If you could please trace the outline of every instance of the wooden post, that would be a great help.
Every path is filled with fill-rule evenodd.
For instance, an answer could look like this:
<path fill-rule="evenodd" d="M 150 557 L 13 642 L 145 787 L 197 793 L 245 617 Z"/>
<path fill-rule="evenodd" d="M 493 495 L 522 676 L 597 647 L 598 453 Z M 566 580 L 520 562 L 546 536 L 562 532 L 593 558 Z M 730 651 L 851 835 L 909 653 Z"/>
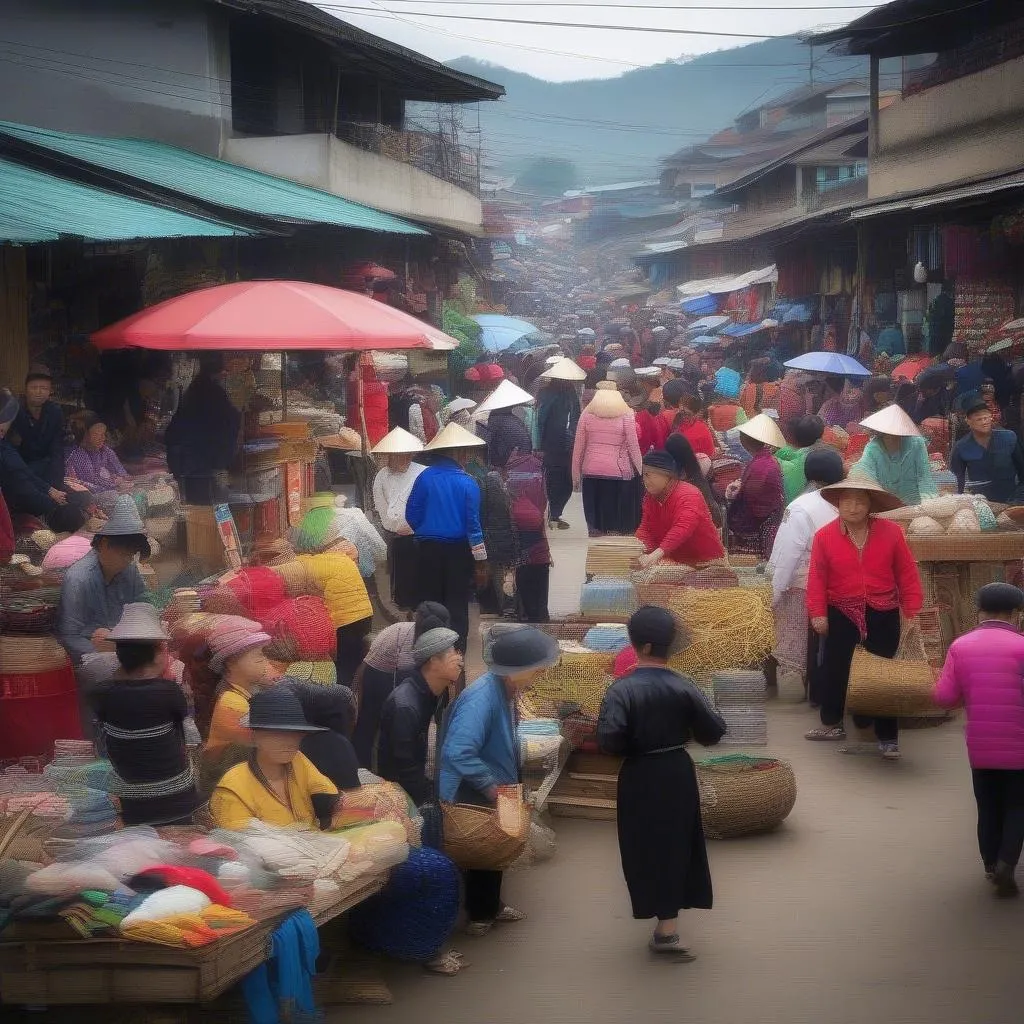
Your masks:
<path fill-rule="evenodd" d="M 23 248 L 5 245 L 0 247 L 0 379 L 18 394 L 29 368 L 28 325 L 28 292 L 26 254 Z"/>
<path fill-rule="evenodd" d="M 869 81 L 869 160 L 873 160 L 877 156 L 879 145 L 879 123 L 880 61 L 878 55 L 872 54 L 870 60 Z"/>

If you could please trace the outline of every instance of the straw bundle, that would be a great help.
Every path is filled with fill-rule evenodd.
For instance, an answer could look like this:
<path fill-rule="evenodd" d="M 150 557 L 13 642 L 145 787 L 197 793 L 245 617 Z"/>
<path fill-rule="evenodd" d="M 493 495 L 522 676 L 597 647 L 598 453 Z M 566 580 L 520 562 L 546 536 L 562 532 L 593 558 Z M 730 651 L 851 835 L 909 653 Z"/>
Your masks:
<path fill-rule="evenodd" d="M 722 839 L 769 831 L 777 827 L 790 813 L 796 801 L 796 781 L 791 765 L 780 760 L 736 754 L 695 762 L 700 793 L 701 811 L 705 833 L 711 839 Z"/>
<path fill-rule="evenodd" d="M 633 537 L 609 538 L 592 544 L 588 547 L 585 571 L 588 576 L 620 578 L 628 577 L 635 564 L 636 559 L 644 552 L 643 545 Z"/>
<path fill-rule="evenodd" d="M 669 561 L 663 561 L 645 569 L 639 569 L 630 575 L 631 580 L 638 588 L 644 586 L 686 586 L 708 589 L 735 587 L 739 584 L 736 572 L 725 562 L 696 567 Z"/>
<path fill-rule="evenodd" d="M 681 674 L 706 682 L 714 672 L 745 666 L 760 665 L 771 651 L 774 644 L 774 620 L 768 603 L 761 591 L 738 588 L 727 590 L 695 590 L 686 588 L 673 595 L 667 606 L 691 638 L 689 645 L 669 661 L 669 667 Z"/>

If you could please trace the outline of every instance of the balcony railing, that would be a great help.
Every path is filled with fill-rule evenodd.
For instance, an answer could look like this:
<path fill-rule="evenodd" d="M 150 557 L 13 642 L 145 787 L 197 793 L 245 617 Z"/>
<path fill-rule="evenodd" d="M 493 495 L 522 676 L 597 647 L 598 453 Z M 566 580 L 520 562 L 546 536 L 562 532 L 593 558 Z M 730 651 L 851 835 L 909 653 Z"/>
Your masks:
<path fill-rule="evenodd" d="M 479 165 L 476 151 L 461 145 L 448 132 L 419 130 L 398 130 L 385 125 L 368 122 L 343 122 L 338 124 L 335 134 L 340 140 L 367 152 L 410 165 L 435 177 L 448 182 L 478 197 L 480 193 Z"/>

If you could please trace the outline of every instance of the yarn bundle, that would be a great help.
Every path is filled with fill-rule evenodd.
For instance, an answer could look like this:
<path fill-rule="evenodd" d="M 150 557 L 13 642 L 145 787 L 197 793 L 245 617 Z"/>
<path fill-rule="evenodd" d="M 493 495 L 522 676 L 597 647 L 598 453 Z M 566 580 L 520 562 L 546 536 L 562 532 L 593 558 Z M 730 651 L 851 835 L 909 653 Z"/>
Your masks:
<path fill-rule="evenodd" d="M 267 656 L 273 660 L 285 662 L 332 662 L 336 653 L 336 633 L 331 616 L 323 600 L 318 597 L 304 596 L 280 601 L 259 618 L 264 629 L 272 638 L 272 643 L 266 649 Z"/>

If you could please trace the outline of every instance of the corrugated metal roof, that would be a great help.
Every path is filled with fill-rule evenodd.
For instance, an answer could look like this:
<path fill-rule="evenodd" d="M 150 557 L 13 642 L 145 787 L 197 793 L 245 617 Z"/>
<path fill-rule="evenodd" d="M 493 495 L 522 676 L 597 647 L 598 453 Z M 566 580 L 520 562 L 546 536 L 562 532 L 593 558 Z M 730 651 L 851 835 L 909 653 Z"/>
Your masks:
<path fill-rule="evenodd" d="M 851 212 L 851 219 L 860 220 L 892 213 L 911 211 L 972 199 L 979 198 L 1009 190 L 1024 189 L 1024 172 L 1018 172 L 1006 176 L 926 194 L 911 195 L 902 199 L 858 208 Z"/>
<path fill-rule="evenodd" d="M 299 223 L 332 225 L 369 231 L 411 235 L 427 235 L 426 230 L 392 215 L 295 182 L 169 145 L 148 140 L 107 138 L 71 134 L 0 121 L 0 132 L 16 139 L 221 207 Z"/>
<path fill-rule="evenodd" d="M 220 237 L 250 234 L 243 229 L 195 217 L 114 193 L 101 190 L 0 159 L 0 241 L 28 244 L 55 240 L 63 235 L 77 236 L 93 241 L 119 241 L 147 238 L 182 237 Z"/>

